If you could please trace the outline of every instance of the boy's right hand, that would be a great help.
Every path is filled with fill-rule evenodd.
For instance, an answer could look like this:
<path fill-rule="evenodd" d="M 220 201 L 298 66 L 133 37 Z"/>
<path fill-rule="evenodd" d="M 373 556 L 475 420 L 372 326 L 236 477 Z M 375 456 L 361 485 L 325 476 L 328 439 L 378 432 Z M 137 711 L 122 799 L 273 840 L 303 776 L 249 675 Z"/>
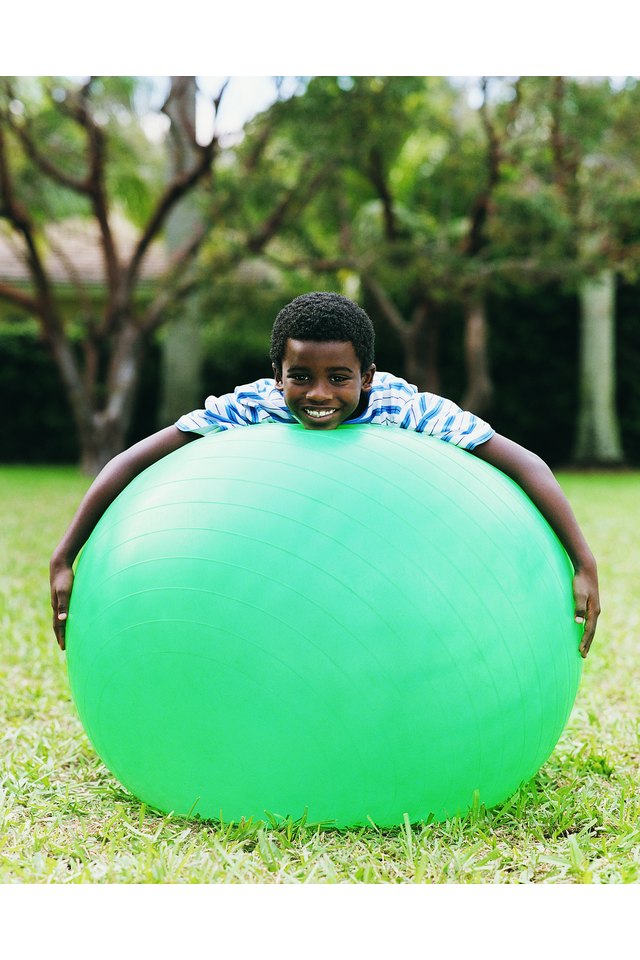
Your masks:
<path fill-rule="evenodd" d="M 53 553 L 50 563 L 51 604 L 53 609 L 53 627 L 59 647 L 64 651 L 67 616 L 74 578 L 72 565 L 98 521 L 108 507 L 129 482 L 143 470 L 163 457 L 197 438 L 197 434 L 182 432 L 174 425 L 162 429 L 115 456 L 103 469 L 87 491 L 69 527 Z"/>
<path fill-rule="evenodd" d="M 65 635 L 70 597 L 73 585 L 74 576 L 72 566 L 65 562 L 56 561 L 54 557 L 51 562 L 50 570 L 51 603 L 53 610 L 53 628 L 60 650 L 65 650 Z"/>

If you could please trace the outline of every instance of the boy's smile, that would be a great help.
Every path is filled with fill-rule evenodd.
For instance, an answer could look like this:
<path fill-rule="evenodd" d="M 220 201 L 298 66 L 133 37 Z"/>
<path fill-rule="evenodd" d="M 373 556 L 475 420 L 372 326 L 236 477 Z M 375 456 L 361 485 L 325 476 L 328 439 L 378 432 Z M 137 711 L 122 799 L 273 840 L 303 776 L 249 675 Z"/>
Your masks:
<path fill-rule="evenodd" d="M 303 426 L 310 429 L 334 429 L 342 423 L 365 409 L 375 370 L 373 363 L 367 371 L 362 371 L 360 361 L 351 342 L 331 341 L 307 341 L 287 339 L 281 372 L 274 366 L 276 385 L 283 393 L 286 405 Z"/>

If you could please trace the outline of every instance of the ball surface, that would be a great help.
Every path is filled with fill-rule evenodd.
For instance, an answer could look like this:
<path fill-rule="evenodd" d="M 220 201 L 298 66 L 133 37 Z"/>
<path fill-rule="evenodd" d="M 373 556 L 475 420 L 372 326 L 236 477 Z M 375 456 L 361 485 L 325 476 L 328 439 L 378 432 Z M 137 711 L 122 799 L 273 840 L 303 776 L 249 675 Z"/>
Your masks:
<path fill-rule="evenodd" d="M 140 474 L 109 507 L 90 537 L 79 560 L 67 627 L 68 675 L 79 715 L 96 751 L 117 779 L 142 801 L 161 811 L 229 821 L 273 815 L 342 827 L 372 822 L 382 826 L 462 814 L 478 801 L 490 807 L 508 798 L 552 753 L 571 711 L 581 675 L 580 629 L 573 621 L 572 568 L 554 533 L 520 488 L 503 474 L 464 451 L 438 440 L 393 428 L 353 426 L 327 432 L 271 424 L 206 436 L 176 451 Z"/>

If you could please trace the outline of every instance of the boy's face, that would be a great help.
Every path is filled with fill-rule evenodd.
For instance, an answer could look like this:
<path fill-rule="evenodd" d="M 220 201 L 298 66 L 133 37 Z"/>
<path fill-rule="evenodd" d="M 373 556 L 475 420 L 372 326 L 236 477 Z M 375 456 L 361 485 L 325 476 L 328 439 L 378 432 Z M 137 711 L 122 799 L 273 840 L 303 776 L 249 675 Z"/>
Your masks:
<path fill-rule="evenodd" d="M 356 413 L 360 413 L 366 406 L 368 393 L 371 389 L 375 368 L 373 364 L 363 372 L 352 342 L 319 342 L 287 339 L 281 372 L 274 366 L 276 385 L 283 393 L 286 405 L 306 429 L 334 429 Z"/>

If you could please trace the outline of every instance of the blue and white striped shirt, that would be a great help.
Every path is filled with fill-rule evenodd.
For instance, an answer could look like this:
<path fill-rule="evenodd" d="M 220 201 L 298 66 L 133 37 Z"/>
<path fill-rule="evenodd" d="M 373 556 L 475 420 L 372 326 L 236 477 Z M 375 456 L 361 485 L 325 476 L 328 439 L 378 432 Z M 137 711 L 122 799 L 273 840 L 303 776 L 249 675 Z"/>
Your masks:
<path fill-rule="evenodd" d="M 447 399 L 430 393 L 420 393 L 415 385 L 388 373 L 376 372 L 366 409 L 358 416 L 345 422 L 354 423 L 388 425 L 431 435 L 469 450 L 488 440 L 495 432 L 486 422 Z M 181 417 L 175 424 L 181 431 L 202 434 L 230 429 L 235 427 L 269 422 L 294 423 L 298 422 L 285 404 L 283 394 L 276 386 L 273 379 L 265 378 L 236 388 L 234 392 L 217 397 L 211 395 L 206 399 L 204 409 L 195 410 Z"/>

